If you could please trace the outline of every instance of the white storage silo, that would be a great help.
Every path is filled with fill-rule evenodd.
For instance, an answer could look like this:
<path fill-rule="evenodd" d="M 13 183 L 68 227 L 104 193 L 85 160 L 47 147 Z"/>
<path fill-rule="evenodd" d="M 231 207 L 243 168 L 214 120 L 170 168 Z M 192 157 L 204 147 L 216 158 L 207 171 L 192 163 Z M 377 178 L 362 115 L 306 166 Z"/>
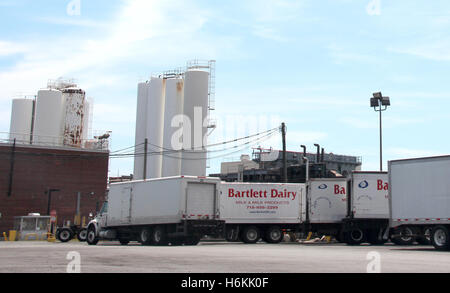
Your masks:
<path fill-rule="evenodd" d="M 166 80 L 161 78 L 151 78 L 149 85 L 148 92 L 147 119 L 147 136 L 149 144 L 148 147 L 147 166 L 146 170 L 147 174 L 146 179 L 160 178 L 162 174 L 163 129 L 164 125 L 165 88 Z"/>
<path fill-rule="evenodd" d="M 82 147 L 83 134 L 85 126 L 84 121 L 85 123 L 84 115 L 85 117 L 85 92 L 78 88 L 67 88 L 62 90 L 62 94 L 65 105 L 65 119 L 63 135 L 64 136 L 63 141 L 64 145 L 75 147 Z"/>
<path fill-rule="evenodd" d="M 175 78 L 171 79 L 168 79 L 166 85 L 165 111 L 164 112 L 164 125 L 163 146 L 165 150 L 173 150 L 173 152 L 166 152 L 163 157 L 162 166 L 162 177 L 180 176 L 181 172 L 181 160 L 182 156 L 181 152 L 182 146 L 182 140 L 176 140 L 174 137 L 179 129 L 178 125 L 174 126 L 172 124 L 174 118 L 183 114 L 184 86 L 184 80 L 181 78 Z"/>
<path fill-rule="evenodd" d="M 36 102 L 33 137 L 33 144 L 42 145 L 46 145 L 61 146 L 63 142 L 63 134 L 65 115 L 65 104 L 62 96 L 62 92 L 58 90 L 47 89 L 38 91 L 38 96 Z"/>
<path fill-rule="evenodd" d="M 22 99 L 13 99 L 12 104 L 11 120 L 10 129 L 10 137 L 11 143 L 15 138 L 17 144 L 30 144 L 31 137 L 32 131 L 32 124 L 34 104 L 34 100 L 21 98 Z"/>
<path fill-rule="evenodd" d="M 149 85 L 148 82 L 138 84 L 137 104 L 136 119 L 135 142 L 136 148 L 135 146 L 134 169 L 133 178 L 136 180 L 140 180 L 145 179 L 144 176 L 144 144 L 147 137 L 147 119 L 148 97 L 148 89 Z"/>
<path fill-rule="evenodd" d="M 182 155 L 181 172 L 182 175 L 202 176 L 206 176 L 207 156 L 206 144 L 207 126 L 204 121 L 207 119 L 208 111 L 208 98 L 209 72 L 200 70 L 188 70 L 185 74 L 184 103 L 183 109 L 184 113 L 191 122 L 191 135 L 190 139 L 191 145 L 190 149 L 186 148 Z"/>

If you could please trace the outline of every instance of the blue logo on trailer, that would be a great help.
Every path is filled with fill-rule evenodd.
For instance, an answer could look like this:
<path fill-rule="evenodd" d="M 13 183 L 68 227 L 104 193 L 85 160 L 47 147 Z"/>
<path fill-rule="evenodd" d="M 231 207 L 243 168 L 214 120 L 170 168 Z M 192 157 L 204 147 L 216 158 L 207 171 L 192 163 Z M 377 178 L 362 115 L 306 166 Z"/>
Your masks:
<path fill-rule="evenodd" d="M 358 186 L 363 189 L 367 188 L 369 185 L 369 183 L 365 180 L 361 182 Z"/>
<path fill-rule="evenodd" d="M 322 189 L 326 189 L 328 186 L 325 184 L 323 184 L 318 187 L 318 188 L 324 190 Z"/>

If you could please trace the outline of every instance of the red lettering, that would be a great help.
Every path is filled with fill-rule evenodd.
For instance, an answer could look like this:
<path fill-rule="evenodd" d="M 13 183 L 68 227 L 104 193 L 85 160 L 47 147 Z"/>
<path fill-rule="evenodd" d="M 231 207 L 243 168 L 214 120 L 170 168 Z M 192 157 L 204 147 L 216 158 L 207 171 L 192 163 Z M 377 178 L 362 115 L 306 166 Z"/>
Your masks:
<path fill-rule="evenodd" d="M 389 184 L 387 182 L 385 183 L 381 180 L 377 180 L 377 190 L 379 191 L 383 190 L 387 191 L 389 188 Z"/>
<path fill-rule="evenodd" d="M 346 193 L 345 187 L 340 187 L 339 185 L 335 185 L 334 188 L 334 193 L 337 194 L 341 194 L 345 195 Z"/>

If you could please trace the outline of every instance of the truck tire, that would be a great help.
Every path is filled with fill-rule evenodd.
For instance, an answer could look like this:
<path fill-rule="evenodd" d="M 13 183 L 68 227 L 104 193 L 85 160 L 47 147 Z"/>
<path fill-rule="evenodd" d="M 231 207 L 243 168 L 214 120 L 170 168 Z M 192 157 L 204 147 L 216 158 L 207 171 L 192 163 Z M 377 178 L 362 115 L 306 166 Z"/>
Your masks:
<path fill-rule="evenodd" d="M 200 243 L 201 237 L 199 236 L 190 236 L 186 238 L 185 237 L 184 244 L 190 246 L 194 246 L 198 245 L 199 241 Z"/>
<path fill-rule="evenodd" d="M 153 229 L 151 235 L 151 244 L 157 246 L 163 246 L 168 244 L 166 231 L 164 227 L 162 226 L 158 226 L 154 228 Z"/>
<path fill-rule="evenodd" d="M 87 238 L 86 240 L 89 245 L 96 245 L 98 243 L 99 239 L 96 235 L 95 228 L 92 228 L 92 227 L 88 229 Z"/>
<path fill-rule="evenodd" d="M 399 233 L 398 234 L 398 236 L 391 239 L 392 242 L 397 245 L 411 245 L 413 244 L 415 240 L 414 233 L 413 229 L 409 227 L 403 227 L 398 230 L 397 230 L 395 234 Z"/>
<path fill-rule="evenodd" d="M 140 233 L 139 236 L 139 242 L 143 245 L 151 245 L 152 243 L 152 232 L 150 228 L 143 228 Z"/>
<path fill-rule="evenodd" d="M 55 237 L 59 242 L 60 240 L 59 236 L 60 230 L 59 228 L 58 228 L 55 233 Z"/>
<path fill-rule="evenodd" d="M 241 238 L 244 243 L 251 244 L 257 243 L 261 237 L 260 231 L 258 227 L 254 226 L 246 226 L 241 233 Z"/>
<path fill-rule="evenodd" d="M 279 243 L 283 240 L 284 236 L 284 234 L 280 228 L 281 227 L 275 226 L 271 226 L 265 231 L 263 239 L 268 243 L 274 244 Z"/>
<path fill-rule="evenodd" d="M 432 228 L 426 227 L 428 228 L 424 228 L 421 232 L 421 236 L 417 237 L 416 241 L 421 245 L 431 245 L 431 232 Z"/>
<path fill-rule="evenodd" d="M 81 229 L 77 234 L 77 239 L 81 242 L 86 242 L 87 236 L 87 229 Z"/>
<path fill-rule="evenodd" d="M 439 225 L 439 226 L 434 227 L 431 232 L 431 240 L 432 244 L 435 248 L 437 250 L 441 251 L 450 250 L 450 237 L 448 228 L 444 226 Z"/>
<path fill-rule="evenodd" d="M 360 228 L 356 227 L 347 232 L 346 235 L 346 243 L 350 245 L 359 245 L 364 242 L 365 242 L 366 235 L 365 231 Z"/>
<path fill-rule="evenodd" d="M 74 237 L 72 230 L 68 228 L 61 228 L 59 232 L 59 240 L 62 242 L 67 242 L 73 239 L 73 235 Z"/>

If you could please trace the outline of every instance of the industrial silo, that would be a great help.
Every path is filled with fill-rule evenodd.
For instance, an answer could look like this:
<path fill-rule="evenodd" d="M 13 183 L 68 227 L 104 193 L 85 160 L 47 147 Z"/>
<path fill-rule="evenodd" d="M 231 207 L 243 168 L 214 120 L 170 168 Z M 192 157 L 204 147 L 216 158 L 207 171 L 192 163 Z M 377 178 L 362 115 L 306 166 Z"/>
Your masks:
<path fill-rule="evenodd" d="M 91 121 L 92 111 L 93 101 L 88 98 L 85 98 L 84 104 L 84 108 L 83 127 L 83 131 L 82 135 L 83 143 L 84 143 L 90 138 L 90 134 L 92 119 Z"/>
<path fill-rule="evenodd" d="M 34 121 L 33 144 L 42 145 L 62 145 L 63 141 L 63 134 L 65 115 L 65 104 L 62 96 L 62 92 L 58 90 L 48 89 L 38 91 L 38 97 L 37 95 Z"/>
<path fill-rule="evenodd" d="M 173 152 L 168 151 L 164 154 L 162 164 L 162 177 L 179 176 L 181 173 L 181 160 L 182 156 L 181 152 L 182 146 L 182 138 L 179 134 L 180 127 L 173 118 L 179 118 L 183 113 L 184 87 L 184 80 L 180 78 L 167 79 L 166 88 L 165 108 L 164 115 L 164 125 L 163 146 L 165 150 L 173 150 Z"/>
<path fill-rule="evenodd" d="M 166 80 L 161 78 L 151 78 L 149 85 L 148 92 L 147 117 L 147 128 L 148 148 L 147 165 L 146 169 L 147 175 L 147 179 L 160 178 L 162 174 L 163 129 L 164 125 L 165 90 Z"/>
<path fill-rule="evenodd" d="M 11 120 L 10 129 L 10 135 L 9 137 L 11 141 L 16 140 L 16 143 L 23 144 L 30 144 L 32 131 L 32 127 L 34 104 L 34 100 L 30 99 L 20 98 L 22 99 L 13 99 L 12 104 Z"/>
<path fill-rule="evenodd" d="M 207 126 L 204 122 L 208 114 L 208 108 L 209 72 L 200 70 L 188 70 L 185 74 L 184 103 L 183 109 L 184 113 L 191 122 L 191 133 L 190 140 L 191 146 L 190 148 L 186 148 L 182 155 L 181 172 L 182 175 L 202 176 L 206 176 L 207 156 L 206 143 L 207 130 Z"/>
<path fill-rule="evenodd" d="M 85 113 L 85 93 L 82 89 L 76 88 L 66 88 L 62 90 L 63 100 L 65 104 L 65 119 L 63 135 L 63 141 L 64 145 L 75 147 L 82 147 L 83 132 L 85 131 L 84 119 Z"/>
<path fill-rule="evenodd" d="M 144 179 L 144 164 L 145 159 L 143 154 L 145 148 L 144 144 L 147 137 L 147 119 L 148 97 L 148 91 L 149 83 L 145 82 L 138 84 L 137 106 L 136 119 L 135 142 L 134 173 L 133 177 L 136 180 L 140 180 Z"/>

